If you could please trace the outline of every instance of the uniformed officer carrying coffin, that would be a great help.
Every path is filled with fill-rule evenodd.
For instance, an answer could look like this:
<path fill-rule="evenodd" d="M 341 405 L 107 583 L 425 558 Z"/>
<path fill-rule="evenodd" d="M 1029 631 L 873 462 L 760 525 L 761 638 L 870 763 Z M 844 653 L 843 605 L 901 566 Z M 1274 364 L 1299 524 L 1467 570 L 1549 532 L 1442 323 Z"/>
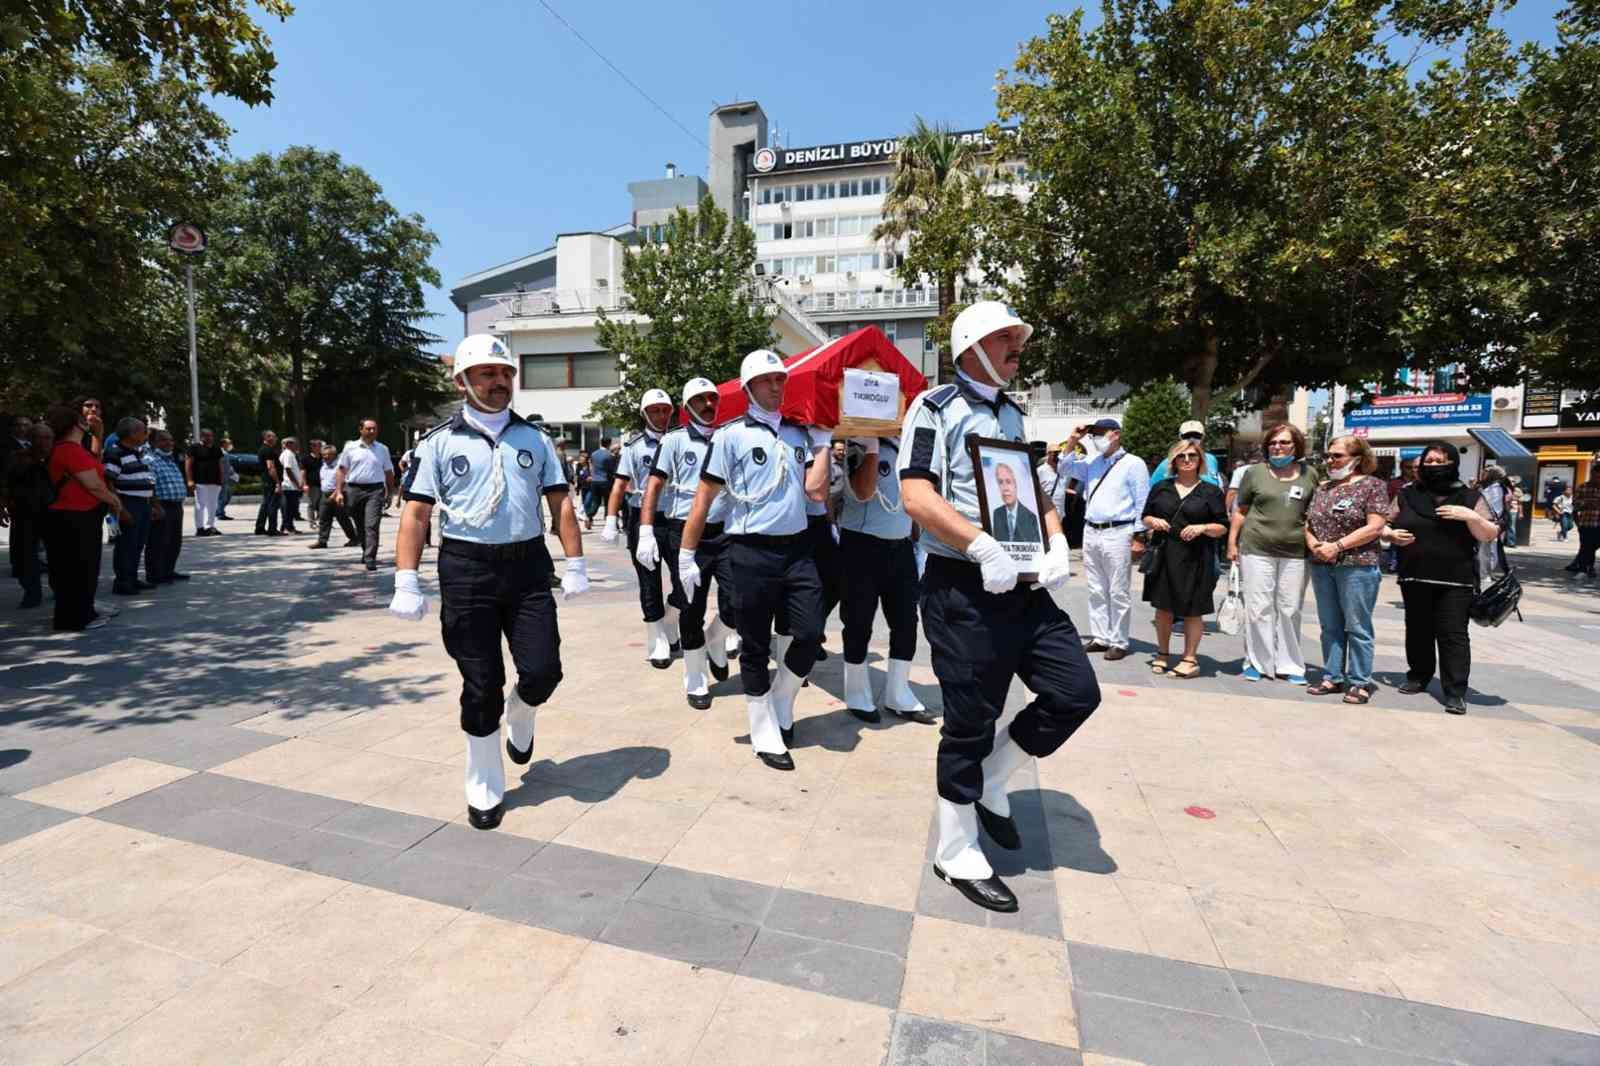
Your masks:
<path fill-rule="evenodd" d="M 725 528 L 733 572 L 737 574 L 741 677 L 747 698 L 752 747 L 765 764 L 781 771 L 795 768 L 786 746 L 792 738 L 794 700 L 815 662 L 820 644 L 821 586 L 806 529 L 806 500 L 826 497 L 829 464 L 805 428 L 781 418 L 780 405 L 787 372 L 778 354 L 758 349 L 744 357 L 740 379 L 750 402 L 746 416 L 717 430 L 682 537 L 677 562 L 684 594 L 692 597 L 704 579 L 695 557 L 713 504 L 724 491 L 731 497 Z M 772 621 L 777 610 L 784 610 L 793 639 L 770 682 L 768 668 Z"/>
<path fill-rule="evenodd" d="M 997 845 L 1010 850 L 1021 846 L 1007 796 L 1007 779 L 1030 756 L 1043 757 L 1056 751 L 1099 705 L 1098 685 L 1071 620 L 1044 589 L 1018 586 L 1018 566 L 993 537 L 981 531 L 976 480 L 967 441 L 970 436 L 1025 441 L 1022 412 L 1002 391 L 1018 370 L 1020 351 L 1033 331 L 1000 302 L 982 301 L 960 312 L 951 331 L 958 368 L 957 382 L 925 392 L 907 410 L 899 461 L 904 508 L 922 529 L 928 556 L 923 582 L 922 616 L 945 706 L 937 768 L 939 838 L 934 872 L 979 906 L 998 911 L 1016 911 L 1017 898 L 994 873 L 978 843 L 979 820 Z M 1053 507 L 1040 500 L 1049 545 L 1038 577 L 1045 588 L 1057 588 L 1069 578 L 1069 549 Z M 996 728 L 1014 675 L 1036 695 L 997 739 Z"/>
<path fill-rule="evenodd" d="M 710 506 L 694 558 L 703 578 L 691 596 L 685 592 L 676 566 L 671 567 L 673 597 L 679 604 L 687 702 L 696 709 L 707 709 L 711 704 L 706 669 L 720 682 L 730 675 L 725 640 L 730 622 L 735 622 L 734 582 L 725 529 L 730 497 L 720 493 Z M 690 422 L 666 434 L 653 460 L 650 479 L 645 490 L 645 514 L 660 514 L 666 534 L 665 557 L 676 562 L 686 519 L 690 513 L 712 443 L 718 400 L 717 385 L 705 378 L 694 378 L 685 384 L 681 397 Z M 637 558 L 640 565 L 654 564 L 663 555 L 653 524 L 647 519 L 639 532 Z M 704 625 L 710 578 L 715 576 L 718 587 L 718 615 L 710 627 Z"/>
<path fill-rule="evenodd" d="M 659 444 L 668 427 L 674 409 L 670 397 L 663 389 L 650 389 L 642 397 L 639 408 L 645 422 L 644 430 L 630 437 L 623 446 L 607 508 L 607 518 L 600 538 L 607 543 L 617 542 L 620 507 L 627 506 L 627 544 L 636 571 L 644 620 L 647 626 L 646 659 L 657 669 L 667 669 L 671 664 L 674 644 L 678 642 L 677 626 L 668 623 L 668 607 L 663 595 L 662 574 L 658 558 L 646 565 L 636 554 L 642 523 L 647 530 L 655 520 L 655 513 L 641 514 L 645 489 Z"/>
<path fill-rule="evenodd" d="M 900 482 L 895 467 L 899 452 L 898 438 L 856 438 L 848 442 L 845 462 L 847 474 L 839 516 L 839 568 L 849 579 L 843 583 L 840 610 L 843 626 L 845 703 L 852 714 L 868 723 L 880 721 L 865 660 L 879 601 L 890 630 L 890 645 L 883 702 L 893 714 L 924 723 L 934 721 L 909 686 L 908 677 L 917 637 L 918 572 L 911 538 L 913 523 L 901 504 Z"/>
<path fill-rule="evenodd" d="M 389 610 L 406 619 L 419 620 L 427 610 L 417 573 L 425 532 L 435 507 L 442 513 L 438 569 L 443 639 L 463 678 L 460 723 L 467 736 L 466 794 L 470 824 L 488 830 L 501 823 L 505 783 L 499 736 L 503 708 L 506 724 L 505 750 L 514 763 L 527 764 L 532 756 L 536 708 L 550 697 L 562 678 L 556 608 L 550 581 L 554 566 L 545 543 L 541 499 L 548 500 L 568 560 L 561 588 L 568 600 L 589 588 L 580 532 L 557 454 L 547 433 L 509 410 L 516 366 L 504 345 L 491 335 L 468 335 L 457 348 L 453 370 L 465 403 L 452 418 L 419 441 L 404 489 L 405 502 L 397 543 L 395 593 Z M 512 692 L 503 698 L 505 675 L 501 646 L 502 634 L 509 645 L 518 676 Z"/>

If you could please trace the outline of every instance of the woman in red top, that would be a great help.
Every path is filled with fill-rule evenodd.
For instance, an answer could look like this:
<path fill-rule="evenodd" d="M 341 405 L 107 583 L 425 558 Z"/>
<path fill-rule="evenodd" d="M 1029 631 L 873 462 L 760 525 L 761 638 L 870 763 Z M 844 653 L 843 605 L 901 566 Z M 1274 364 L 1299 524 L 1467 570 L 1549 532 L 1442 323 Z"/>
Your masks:
<path fill-rule="evenodd" d="M 51 408 L 46 418 L 57 439 L 48 461 L 48 476 L 57 496 L 46 514 L 45 539 L 50 581 L 55 597 L 53 626 L 57 630 L 80 630 L 102 626 L 108 620 L 97 615 L 93 604 L 101 563 L 101 525 L 108 508 L 123 521 L 128 517 L 118 497 L 105 485 L 99 460 L 82 444 L 88 425 L 82 406 L 64 405 Z"/>

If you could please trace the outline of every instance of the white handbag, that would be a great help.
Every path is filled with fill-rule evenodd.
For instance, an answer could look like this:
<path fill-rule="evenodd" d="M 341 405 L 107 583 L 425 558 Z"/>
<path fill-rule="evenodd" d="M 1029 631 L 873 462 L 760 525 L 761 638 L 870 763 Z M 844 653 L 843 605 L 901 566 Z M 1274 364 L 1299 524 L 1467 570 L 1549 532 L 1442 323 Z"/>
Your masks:
<path fill-rule="evenodd" d="M 1230 635 L 1238 635 L 1243 631 L 1244 617 L 1244 609 L 1241 596 L 1241 579 L 1239 564 L 1235 561 L 1230 567 L 1228 578 L 1228 591 L 1225 599 L 1217 614 L 1217 626 L 1222 633 Z"/>

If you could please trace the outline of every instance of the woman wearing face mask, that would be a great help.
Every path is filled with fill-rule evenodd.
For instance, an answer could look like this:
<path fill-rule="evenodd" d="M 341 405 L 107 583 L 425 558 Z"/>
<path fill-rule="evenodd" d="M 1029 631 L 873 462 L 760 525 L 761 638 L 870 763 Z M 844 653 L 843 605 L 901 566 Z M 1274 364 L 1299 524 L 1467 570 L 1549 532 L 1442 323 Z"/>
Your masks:
<path fill-rule="evenodd" d="M 1469 609 L 1476 591 L 1478 545 L 1495 540 L 1501 531 L 1478 491 L 1461 483 L 1458 450 L 1443 442 L 1428 445 L 1421 456 L 1417 481 L 1403 489 L 1393 503 L 1384 536 L 1399 547 L 1399 578 L 1405 614 L 1407 681 L 1397 690 L 1404 695 L 1425 692 L 1437 666 L 1446 712 L 1463 715 L 1470 668 Z"/>
<path fill-rule="evenodd" d="M 1239 562 L 1246 618 L 1244 679 L 1253 681 L 1280 676 L 1296 685 L 1306 685 L 1304 661 L 1300 643 L 1300 625 L 1307 574 L 1306 565 L 1305 514 L 1319 479 L 1317 473 L 1305 465 L 1306 438 L 1299 428 L 1282 422 L 1269 428 L 1264 438 L 1267 461 L 1248 470 L 1237 495 L 1237 509 L 1231 521 L 1228 545 L 1229 560 Z"/>
<path fill-rule="evenodd" d="M 1316 596 L 1325 674 L 1308 692 L 1317 696 L 1345 691 L 1344 703 L 1366 704 L 1374 689 L 1372 674 L 1374 655 L 1373 612 L 1381 583 L 1377 542 L 1386 523 L 1390 505 L 1385 482 L 1373 475 L 1377 459 L 1366 441 L 1349 435 L 1332 439 L 1324 456 L 1327 478 L 1318 485 L 1306 515 L 1305 541 L 1311 555 L 1310 572 Z"/>

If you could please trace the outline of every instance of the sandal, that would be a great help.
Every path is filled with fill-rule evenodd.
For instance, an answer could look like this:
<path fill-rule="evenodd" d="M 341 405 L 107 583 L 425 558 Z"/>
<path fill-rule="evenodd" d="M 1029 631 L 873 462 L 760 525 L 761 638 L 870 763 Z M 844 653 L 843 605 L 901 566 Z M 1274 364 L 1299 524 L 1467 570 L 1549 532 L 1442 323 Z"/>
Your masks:
<path fill-rule="evenodd" d="M 1171 670 L 1171 676 L 1182 679 L 1189 679 L 1199 676 L 1200 670 L 1197 660 L 1185 657 L 1180 659 L 1179 664 Z"/>
<path fill-rule="evenodd" d="M 1324 677 L 1315 685 L 1308 688 L 1307 693 L 1311 695 L 1324 695 L 1339 693 L 1343 687 L 1338 683 L 1328 678 Z"/>
<path fill-rule="evenodd" d="M 1150 669 L 1152 674 L 1157 675 L 1161 675 L 1167 673 L 1169 668 L 1168 656 L 1157 656 L 1150 661 Z"/>
<path fill-rule="evenodd" d="M 1358 705 L 1364 705 L 1368 703 L 1372 694 L 1372 689 L 1352 686 L 1345 694 L 1343 702 L 1347 704 Z"/>

